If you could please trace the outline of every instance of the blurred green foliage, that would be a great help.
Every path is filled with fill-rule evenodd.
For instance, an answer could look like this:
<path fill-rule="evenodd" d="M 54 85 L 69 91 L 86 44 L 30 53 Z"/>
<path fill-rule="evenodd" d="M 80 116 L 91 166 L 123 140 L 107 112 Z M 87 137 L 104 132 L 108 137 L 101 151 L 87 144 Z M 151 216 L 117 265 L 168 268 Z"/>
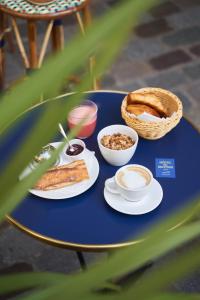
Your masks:
<path fill-rule="evenodd" d="M 44 109 L 40 119 L 28 133 L 26 138 L 17 149 L 11 160 L 1 172 L 0 193 L 0 220 L 4 219 L 6 214 L 10 212 L 25 196 L 30 188 L 51 164 L 62 149 L 63 145 L 54 153 L 50 159 L 39 166 L 25 179 L 18 181 L 18 177 L 22 171 L 44 144 L 48 143 L 56 133 L 58 122 L 64 122 L 67 113 L 84 98 L 82 92 L 91 88 L 92 80 L 90 74 L 86 74 L 76 91 L 68 97 L 68 101 L 64 101 L 64 106 L 55 98 L 60 92 L 68 77 L 82 68 L 94 53 L 97 60 L 93 75 L 99 77 L 114 60 L 123 44 L 127 41 L 130 31 L 137 22 L 142 13 L 147 10 L 158 1 L 152 0 L 123 1 L 112 10 L 94 22 L 92 27 L 88 28 L 85 36 L 78 35 L 67 46 L 63 52 L 49 59 L 41 69 L 33 74 L 26 80 L 3 96 L 0 102 L 0 130 L 2 141 L 8 136 L 18 122 L 26 116 L 26 112 L 36 105 L 44 105 Z M 60 274 L 48 273 L 21 274 L 5 276 L 0 278 L 0 294 L 28 288 L 34 288 L 31 292 L 20 297 L 20 299 L 34 300 L 77 299 L 85 300 L 106 299 L 114 300 L 137 299 L 172 300 L 176 299 L 191 300 L 200 298 L 198 294 L 179 294 L 167 291 L 168 286 L 176 280 L 195 270 L 200 264 L 199 249 L 198 245 L 179 255 L 174 261 L 169 261 L 158 269 L 151 269 L 138 281 L 130 282 L 120 289 L 117 283 L 117 279 L 145 265 L 150 261 L 155 260 L 196 237 L 200 234 L 200 223 L 198 218 L 194 219 L 200 210 L 198 198 L 189 206 L 148 230 L 141 238 L 142 242 L 117 251 L 109 258 L 84 272 L 68 276 Z M 168 229 L 186 219 L 191 221 L 173 230 Z M 100 291 L 104 287 L 111 290 L 108 294 Z M 45 95 L 45 105 L 41 101 L 41 95 Z M 48 122 L 48 131 L 45 129 Z"/>

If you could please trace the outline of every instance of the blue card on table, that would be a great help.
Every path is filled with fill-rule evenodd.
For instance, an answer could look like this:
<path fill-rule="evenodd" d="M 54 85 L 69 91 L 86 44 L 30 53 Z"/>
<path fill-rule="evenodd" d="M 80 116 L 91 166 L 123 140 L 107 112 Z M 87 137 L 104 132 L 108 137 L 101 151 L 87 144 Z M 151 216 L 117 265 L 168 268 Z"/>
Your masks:
<path fill-rule="evenodd" d="M 176 178 L 175 164 L 175 160 L 174 159 L 164 158 L 156 158 L 156 177 L 169 178 Z"/>

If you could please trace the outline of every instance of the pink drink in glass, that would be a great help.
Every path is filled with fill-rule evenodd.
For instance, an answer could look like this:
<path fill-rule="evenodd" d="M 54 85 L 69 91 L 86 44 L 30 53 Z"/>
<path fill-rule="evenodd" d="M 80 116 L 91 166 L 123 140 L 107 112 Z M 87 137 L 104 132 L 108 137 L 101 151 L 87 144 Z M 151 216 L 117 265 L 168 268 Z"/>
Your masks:
<path fill-rule="evenodd" d="M 69 114 L 68 119 L 68 127 L 71 129 L 77 125 L 83 120 L 85 119 L 85 120 L 80 130 L 77 135 L 78 138 L 82 138 L 83 139 L 88 137 L 91 136 L 94 131 L 96 126 L 97 114 L 97 109 L 98 111 L 97 105 L 93 102 L 89 100 L 86 100 L 81 104 L 73 109 Z"/>

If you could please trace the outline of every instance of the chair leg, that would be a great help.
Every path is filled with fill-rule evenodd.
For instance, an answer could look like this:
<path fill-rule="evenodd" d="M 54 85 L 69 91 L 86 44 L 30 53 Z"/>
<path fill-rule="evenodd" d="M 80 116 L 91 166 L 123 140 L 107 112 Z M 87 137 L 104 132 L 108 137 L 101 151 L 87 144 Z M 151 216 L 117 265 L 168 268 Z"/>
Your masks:
<path fill-rule="evenodd" d="M 28 70 L 30 69 L 30 65 L 28 57 L 26 53 L 26 52 L 23 42 L 16 19 L 12 17 L 11 19 L 11 23 L 14 33 L 16 40 L 17 45 L 24 64 L 26 70 Z"/>
<path fill-rule="evenodd" d="M 5 21 L 5 16 L 1 11 L 0 14 L 0 91 L 3 91 L 5 82 L 5 58 L 4 43 L 5 43 L 4 39 Z"/>
<path fill-rule="evenodd" d="M 91 13 L 89 8 L 89 4 L 88 4 L 84 6 L 83 11 L 83 21 L 86 27 L 90 25 L 91 25 L 92 21 Z"/>
<path fill-rule="evenodd" d="M 7 37 L 8 49 L 10 53 L 14 53 L 15 52 L 15 48 L 14 44 L 13 33 L 11 29 L 7 34 Z M 6 17 L 6 26 L 7 28 L 11 28 L 10 18 L 7 16 Z"/>
<path fill-rule="evenodd" d="M 62 20 L 58 19 L 59 20 L 55 20 L 53 25 L 52 32 L 52 49 L 54 53 L 59 52 L 57 51 L 62 51 L 64 48 L 64 30 Z M 75 75 L 71 75 L 69 79 L 71 82 L 76 83 L 74 84 L 80 83 L 80 79 L 76 76 Z"/>
<path fill-rule="evenodd" d="M 63 50 L 64 46 L 64 30 L 62 22 L 62 20 L 58 19 L 59 20 L 55 20 L 53 25 L 52 32 L 52 48 L 54 52 L 56 52 L 62 50 Z"/>
<path fill-rule="evenodd" d="M 0 42 L 0 92 L 4 90 L 5 80 L 5 59 L 4 48 L 3 50 L 4 46 L 4 42 L 2 39 Z"/>
<path fill-rule="evenodd" d="M 95 65 L 96 61 L 95 60 L 95 56 L 91 56 L 89 60 L 89 65 L 90 73 L 92 77 L 93 83 L 93 89 L 96 90 L 100 89 L 100 85 L 99 80 L 95 77 L 94 72 Z M 89 7 L 89 5 L 86 5 L 83 9 L 83 22 L 84 28 L 91 25 L 92 19 Z M 78 20 L 78 17 L 77 18 Z"/>
<path fill-rule="evenodd" d="M 38 68 L 40 68 L 43 62 L 45 54 L 46 54 L 47 47 L 48 45 L 49 39 L 51 35 L 54 21 L 52 20 L 53 21 L 49 21 L 46 32 L 45 33 L 44 39 L 42 45 L 41 50 L 39 55 L 38 64 Z"/>
<path fill-rule="evenodd" d="M 36 22 L 34 21 L 29 21 L 31 20 L 27 21 L 28 31 L 29 50 L 30 62 L 30 67 L 31 69 L 35 69 L 38 68 L 38 63 L 37 46 L 37 31 Z"/>

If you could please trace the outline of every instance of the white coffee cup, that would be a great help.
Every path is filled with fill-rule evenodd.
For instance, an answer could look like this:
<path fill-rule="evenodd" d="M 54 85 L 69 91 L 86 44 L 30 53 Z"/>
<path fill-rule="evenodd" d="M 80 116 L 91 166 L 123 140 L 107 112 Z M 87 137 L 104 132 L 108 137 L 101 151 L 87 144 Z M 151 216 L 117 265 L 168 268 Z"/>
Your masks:
<path fill-rule="evenodd" d="M 99 148 L 102 155 L 107 162 L 112 165 L 117 166 L 121 166 L 127 164 L 130 160 L 134 154 L 136 150 L 138 142 L 138 136 L 137 132 L 133 129 L 127 126 L 123 125 L 112 125 L 104 128 L 98 133 L 97 139 Z M 134 143 L 133 146 L 123 150 L 116 150 L 110 149 L 102 145 L 101 140 L 105 135 L 109 135 L 118 134 L 116 133 L 124 134 L 129 136 L 133 139 Z"/>
<path fill-rule="evenodd" d="M 121 195 L 123 199 L 134 202 L 139 201 L 145 196 L 146 196 L 151 188 L 153 177 L 151 171 L 147 168 L 141 165 L 135 164 L 130 164 L 118 169 L 114 177 L 110 178 L 105 181 L 105 188 L 111 193 L 115 194 L 119 194 Z"/>

